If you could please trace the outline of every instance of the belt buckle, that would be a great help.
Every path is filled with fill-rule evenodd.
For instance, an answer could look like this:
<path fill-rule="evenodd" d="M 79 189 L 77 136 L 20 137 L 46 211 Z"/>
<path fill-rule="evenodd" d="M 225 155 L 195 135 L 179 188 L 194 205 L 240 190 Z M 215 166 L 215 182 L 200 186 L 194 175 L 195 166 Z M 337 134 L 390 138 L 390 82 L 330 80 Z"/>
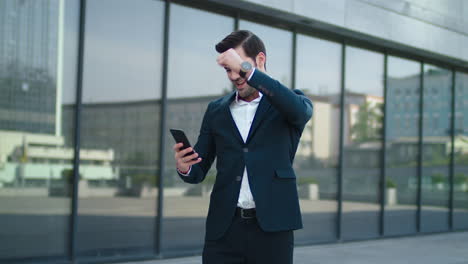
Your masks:
<path fill-rule="evenodd" d="M 244 219 L 250 219 L 255 218 L 253 216 L 249 217 L 244 215 L 244 210 L 247 210 L 242 208 L 241 209 L 241 218 Z"/>

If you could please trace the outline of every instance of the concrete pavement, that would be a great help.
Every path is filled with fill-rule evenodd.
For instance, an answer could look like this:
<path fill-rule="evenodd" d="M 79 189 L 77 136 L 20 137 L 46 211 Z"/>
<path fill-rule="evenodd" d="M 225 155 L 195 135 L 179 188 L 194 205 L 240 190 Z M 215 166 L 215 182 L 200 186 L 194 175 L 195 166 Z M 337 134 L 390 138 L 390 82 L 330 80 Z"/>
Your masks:
<path fill-rule="evenodd" d="M 468 264 L 468 232 L 453 232 L 451 233 L 445 233 L 395 238 L 390 238 L 357 242 L 351 242 L 310 246 L 296 247 L 294 255 L 294 264 L 334 264 L 338 263 L 353 264 L 398 264 L 402 263 L 449 264 Z M 124 264 L 201 264 L 201 256 L 183 258 L 133 262 L 128 262 Z"/>

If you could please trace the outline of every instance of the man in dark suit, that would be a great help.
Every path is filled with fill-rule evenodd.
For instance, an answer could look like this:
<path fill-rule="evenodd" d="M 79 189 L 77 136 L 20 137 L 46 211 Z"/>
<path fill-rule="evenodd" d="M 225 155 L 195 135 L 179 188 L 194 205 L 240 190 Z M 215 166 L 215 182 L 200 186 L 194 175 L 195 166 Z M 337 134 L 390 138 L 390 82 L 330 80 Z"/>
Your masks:
<path fill-rule="evenodd" d="M 174 145 L 176 164 L 179 175 L 185 182 L 194 184 L 202 182 L 216 157 L 217 174 L 211 197 L 206 226 L 205 246 L 203 252 L 203 264 L 243 263 L 248 264 L 292 264 L 294 243 L 293 230 L 302 228 L 302 223 L 296 184 L 296 178 L 292 165 L 301 135 L 306 124 L 311 117 L 313 108 L 311 101 L 299 90 L 291 90 L 265 73 L 266 51 L 263 42 L 255 35 L 247 30 L 234 31 L 215 46 L 220 54 L 216 62 L 225 69 L 228 77 L 236 87 L 236 91 L 214 101 L 209 104 L 203 119 L 198 140 L 194 148 L 181 150 L 182 143 Z M 194 154 L 184 157 L 188 153 L 193 150 Z"/>

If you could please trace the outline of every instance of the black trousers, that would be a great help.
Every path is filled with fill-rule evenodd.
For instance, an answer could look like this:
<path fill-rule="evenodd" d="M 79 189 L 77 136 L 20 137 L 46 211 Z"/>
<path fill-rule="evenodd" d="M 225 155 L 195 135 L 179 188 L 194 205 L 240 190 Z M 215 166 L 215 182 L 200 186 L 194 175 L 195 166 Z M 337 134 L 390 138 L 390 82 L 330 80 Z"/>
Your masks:
<path fill-rule="evenodd" d="M 294 238 L 293 231 L 269 232 L 264 232 L 258 225 L 256 218 L 243 219 L 240 215 L 236 214 L 229 228 L 224 236 L 217 240 L 206 240 L 203 252 L 203 264 L 292 264 L 293 260 Z"/>

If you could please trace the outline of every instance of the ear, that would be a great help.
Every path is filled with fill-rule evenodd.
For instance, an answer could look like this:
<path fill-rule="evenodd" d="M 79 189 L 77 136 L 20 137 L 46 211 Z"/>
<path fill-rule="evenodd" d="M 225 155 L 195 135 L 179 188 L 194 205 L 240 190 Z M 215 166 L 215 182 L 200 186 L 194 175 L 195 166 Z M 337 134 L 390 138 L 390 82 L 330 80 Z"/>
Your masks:
<path fill-rule="evenodd" d="M 265 71 L 266 56 L 263 52 L 259 52 L 256 57 L 256 62 L 257 68 L 258 68 L 263 71 Z"/>

